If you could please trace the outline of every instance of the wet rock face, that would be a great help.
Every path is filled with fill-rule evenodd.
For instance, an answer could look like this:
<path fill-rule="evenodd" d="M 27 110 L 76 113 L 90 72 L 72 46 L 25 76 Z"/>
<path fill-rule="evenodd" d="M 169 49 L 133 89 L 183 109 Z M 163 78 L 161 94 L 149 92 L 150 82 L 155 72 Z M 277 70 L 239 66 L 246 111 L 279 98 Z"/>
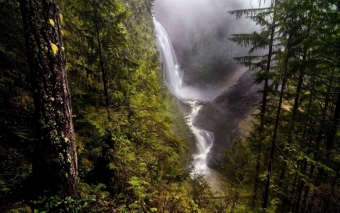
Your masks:
<path fill-rule="evenodd" d="M 194 125 L 200 128 L 210 131 L 214 133 L 215 140 L 208 156 L 208 166 L 212 168 L 218 168 L 222 162 L 225 151 L 231 145 L 232 141 L 240 137 L 242 133 L 240 132 L 238 127 L 240 122 L 256 110 L 256 105 L 261 99 L 262 95 L 257 91 L 262 88 L 262 85 L 254 85 L 252 76 L 250 72 L 246 72 L 237 82 L 237 83 L 224 93 L 218 97 L 212 102 L 205 103 L 201 109 L 194 122 Z"/>

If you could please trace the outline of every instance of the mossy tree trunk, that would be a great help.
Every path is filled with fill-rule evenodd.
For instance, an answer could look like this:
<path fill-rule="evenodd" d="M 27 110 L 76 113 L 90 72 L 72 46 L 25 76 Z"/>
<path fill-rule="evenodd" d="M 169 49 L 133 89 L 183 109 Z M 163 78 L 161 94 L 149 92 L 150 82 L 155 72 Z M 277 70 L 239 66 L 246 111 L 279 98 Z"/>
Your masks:
<path fill-rule="evenodd" d="M 49 195 L 70 196 L 75 197 L 77 184 L 77 158 L 71 108 L 71 104 L 70 95 L 67 82 L 66 63 L 61 32 L 61 16 L 59 12 L 58 0 L 20 0 L 20 4 L 25 34 L 27 57 L 28 58 L 34 99 L 36 126 L 36 140 L 33 158 L 33 177 L 36 184 L 35 188 L 39 194 L 48 189 Z"/>

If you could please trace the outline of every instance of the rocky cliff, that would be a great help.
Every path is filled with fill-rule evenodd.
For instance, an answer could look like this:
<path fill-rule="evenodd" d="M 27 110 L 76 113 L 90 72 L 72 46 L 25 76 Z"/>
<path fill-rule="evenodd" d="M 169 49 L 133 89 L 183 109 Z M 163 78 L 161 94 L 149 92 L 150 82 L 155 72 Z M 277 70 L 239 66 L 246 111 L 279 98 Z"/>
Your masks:
<path fill-rule="evenodd" d="M 262 86 L 253 84 L 253 80 L 251 72 L 247 71 L 239 79 L 236 84 L 231 87 L 225 92 L 211 102 L 206 102 L 201 109 L 194 122 L 194 125 L 206 130 L 213 132 L 215 137 L 215 141 L 208 156 L 208 166 L 212 168 L 218 168 L 222 160 L 225 150 L 231 145 L 232 141 L 243 135 L 239 124 L 256 111 L 256 105 L 261 99 L 262 95 L 258 91 Z"/>

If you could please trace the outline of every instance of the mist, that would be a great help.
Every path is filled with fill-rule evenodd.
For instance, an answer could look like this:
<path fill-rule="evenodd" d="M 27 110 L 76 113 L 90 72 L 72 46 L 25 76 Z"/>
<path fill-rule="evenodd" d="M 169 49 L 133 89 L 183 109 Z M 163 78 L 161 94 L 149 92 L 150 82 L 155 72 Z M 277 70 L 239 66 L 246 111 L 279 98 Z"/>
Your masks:
<path fill-rule="evenodd" d="M 176 53 L 180 66 L 184 73 L 184 82 L 189 85 L 201 88 L 205 90 L 218 90 L 222 87 L 226 87 L 225 83 L 235 74 L 239 67 L 232 58 L 237 56 L 248 55 L 248 49 L 240 47 L 228 40 L 231 34 L 252 32 L 258 28 L 250 21 L 243 19 L 237 19 L 233 16 L 229 15 L 228 11 L 245 8 L 257 7 L 259 5 L 252 5 L 250 1 L 244 2 L 237 1 L 215 0 L 155 0 L 154 5 L 154 13 L 156 18 L 164 27 L 167 31 L 170 37 Z"/>

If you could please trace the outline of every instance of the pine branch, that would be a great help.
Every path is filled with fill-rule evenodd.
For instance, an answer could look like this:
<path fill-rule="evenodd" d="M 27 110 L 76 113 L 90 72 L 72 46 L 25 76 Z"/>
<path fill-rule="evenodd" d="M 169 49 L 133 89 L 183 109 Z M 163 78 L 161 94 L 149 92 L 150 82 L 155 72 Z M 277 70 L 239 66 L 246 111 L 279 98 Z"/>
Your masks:
<path fill-rule="evenodd" d="M 269 38 L 268 40 L 269 32 L 267 31 L 262 31 L 260 34 L 255 31 L 253 33 L 249 34 L 232 34 L 232 37 L 227 39 L 233 42 L 237 43 L 238 45 L 245 46 L 252 44 L 253 46 L 249 52 L 251 53 L 252 52 L 257 49 L 261 49 L 266 48 L 269 44 Z"/>
<path fill-rule="evenodd" d="M 250 16 L 248 17 L 258 25 L 263 26 L 269 27 L 273 23 L 269 22 L 268 21 L 263 14 L 259 14 L 259 15 L 254 16 Z"/>

